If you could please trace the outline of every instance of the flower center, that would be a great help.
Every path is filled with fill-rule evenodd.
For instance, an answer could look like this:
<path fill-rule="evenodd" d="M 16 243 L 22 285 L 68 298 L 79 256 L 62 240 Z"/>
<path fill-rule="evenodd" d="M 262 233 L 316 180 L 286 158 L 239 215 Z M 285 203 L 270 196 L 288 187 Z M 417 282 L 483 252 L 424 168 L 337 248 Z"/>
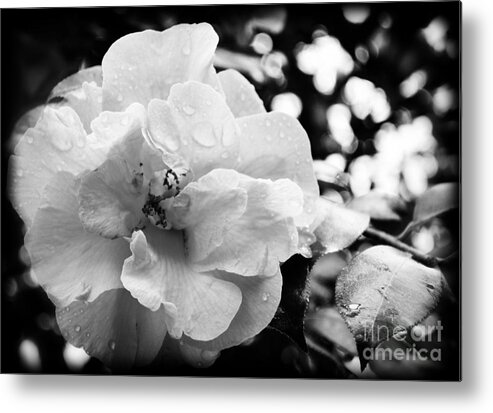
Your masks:
<path fill-rule="evenodd" d="M 187 168 L 178 167 L 173 169 L 165 169 L 154 173 L 154 177 L 149 181 L 149 190 L 146 202 L 142 210 L 144 214 L 152 224 L 160 228 L 169 230 L 173 228 L 166 218 L 166 211 L 173 201 L 173 198 L 178 195 L 181 191 L 190 181 L 190 172 Z"/>

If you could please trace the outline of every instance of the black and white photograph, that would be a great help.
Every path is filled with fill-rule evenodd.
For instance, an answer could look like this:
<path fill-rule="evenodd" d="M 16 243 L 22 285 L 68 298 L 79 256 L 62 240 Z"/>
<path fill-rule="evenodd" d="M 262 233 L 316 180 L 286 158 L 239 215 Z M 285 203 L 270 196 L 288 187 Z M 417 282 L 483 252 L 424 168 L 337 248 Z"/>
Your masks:
<path fill-rule="evenodd" d="M 461 147 L 471 136 L 461 136 L 461 2 L 410 2 L 133 6 L 16 8 L 1 9 L 1 131 L 2 147 L 1 258 L 1 372 L 5 374 L 162 377 L 320 379 L 388 381 L 400 380 L 456 382 L 462 380 Z"/>

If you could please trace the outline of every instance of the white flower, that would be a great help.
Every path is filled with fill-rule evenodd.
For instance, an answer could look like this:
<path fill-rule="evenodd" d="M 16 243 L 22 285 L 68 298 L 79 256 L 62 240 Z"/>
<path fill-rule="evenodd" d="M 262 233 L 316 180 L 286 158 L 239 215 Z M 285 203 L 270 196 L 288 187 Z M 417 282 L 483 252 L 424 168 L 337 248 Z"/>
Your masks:
<path fill-rule="evenodd" d="M 10 162 L 9 196 L 28 229 L 25 240 L 35 275 L 57 307 L 57 320 L 65 339 L 111 366 L 122 368 L 151 363 L 167 351 L 165 337 L 180 339 L 183 358 L 200 366 L 212 363 L 220 350 L 238 344 L 260 332 L 271 320 L 279 304 L 282 281 L 279 265 L 298 251 L 308 253 L 315 226 L 318 195 L 308 137 L 297 120 L 282 113 L 267 113 L 252 85 L 239 73 L 230 69 L 217 74 L 211 62 L 219 38 L 209 24 L 175 26 L 163 32 L 147 31 L 128 35 L 115 42 L 104 56 L 102 67 L 84 70 L 62 82 L 53 93 L 62 103 L 47 105 L 35 126 L 27 131 L 21 139 Z"/>

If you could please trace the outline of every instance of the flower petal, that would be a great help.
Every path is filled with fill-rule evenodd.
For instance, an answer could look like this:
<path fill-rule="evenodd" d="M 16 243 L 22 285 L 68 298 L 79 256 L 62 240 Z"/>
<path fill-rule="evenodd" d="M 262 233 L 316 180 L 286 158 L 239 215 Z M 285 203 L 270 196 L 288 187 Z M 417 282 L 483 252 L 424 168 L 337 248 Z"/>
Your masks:
<path fill-rule="evenodd" d="M 125 260 L 122 275 L 122 283 L 141 304 L 153 310 L 158 310 L 164 303 L 168 314 L 168 328 L 171 336 L 178 338 L 183 334 L 198 340 L 212 340 L 227 329 L 241 304 L 241 292 L 234 284 L 217 278 L 212 273 L 199 273 L 193 270 L 186 260 L 182 233 L 178 231 L 165 231 L 150 227 L 143 232 L 139 231 L 134 232 L 131 243 L 132 256 Z"/>
<path fill-rule="evenodd" d="M 269 277 L 278 271 L 279 262 L 283 262 L 296 252 L 298 243 L 298 235 L 293 218 L 302 213 L 303 195 L 299 186 L 287 179 L 283 179 L 275 181 L 256 179 L 240 174 L 233 170 L 216 169 L 189 185 L 175 198 L 173 206 L 169 212 L 169 218 L 174 227 L 185 228 L 188 255 L 195 268 L 201 271 L 222 270 L 248 276 L 264 275 Z"/>
<path fill-rule="evenodd" d="M 281 298 L 282 278 L 280 270 L 274 277 L 244 277 L 233 274 L 225 273 L 220 273 L 220 277 L 225 280 L 233 283 L 239 287 L 242 293 L 242 303 L 228 330 L 215 339 L 210 341 L 197 341 L 185 338 L 184 342 L 204 350 L 216 351 L 235 346 L 256 335 L 268 326 L 275 314 Z"/>
<path fill-rule="evenodd" d="M 25 244 L 31 259 L 31 265 L 37 279 L 53 301 L 60 306 L 66 305 L 77 299 L 94 300 L 103 292 L 110 289 L 121 287 L 120 277 L 123 261 L 130 253 L 127 242 L 122 239 L 110 240 L 101 237 L 93 233 L 86 232 L 79 221 L 76 193 L 75 177 L 68 173 L 62 172 L 57 174 L 46 188 L 43 202 L 36 215 L 33 223 L 25 238 Z"/>
<path fill-rule="evenodd" d="M 57 321 L 61 331 L 66 340 L 77 347 L 81 347 L 90 355 L 97 358 L 109 367 L 122 370 L 151 363 L 158 353 L 166 335 L 165 313 L 164 309 L 154 312 L 139 304 L 125 289 L 120 288 L 104 292 L 92 304 L 85 301 L 76 301 L 65 307 L 58 307 L 56 313 Z"/>
<path fill-rule="evenodd" d="M 102 86 L 102 70 L 101 66 L 93 66 L 88 68 L 83 69 L 67 77 L 60 82 L 54 87 L 49 96 L 48 100 L 59 97 L 62 97 L 69 93 L 80 89 L 85 82 L 89 83 L 93 83 L 97 86 Z"/>
<path fill-rule="evenodd" d="M 191 25 L 185 24 L 176 25 L 169 29 L 162 32 L 149 30 L 124 36 L 115 42 L 104 56 L 102 64 L 103 72 L 103 106 L 105 110 L 122 110 L 132 103 L 137 102 L 147 105 L 152 98 L 166 99 L 173 84 L 190 80 L 208 83 L 219 88 L 217 76 L 212 65 L 212 60 L 218 41 L 218 37 L 211 26 L 205 23 Z"/>
<path fill-rule="evenodd" d="M 28 130 L 21 139 L 10 159 L 9 166 L 9 196 L 15 208 L 25 223 L 29 226 L 40 203 L 43 189 L 53 176 L 58 172 L 63 170 L 76 175 L 88 169 L 93 169 L 104 161 L 104 153 L 91 145 L 87 138 L 82 124 L 76 112 L 71 108 L 66 106 L 56 109 L 48 105 L 34 128 Z"/>
<path fill-rule="evenodd" d="M 171 89 L 168 101 L 156 100 L 151 101 L 148 109 L 149 117 L 149 130 L 153 140 L 167 152 L 178 154 L 188 162 L 197 178 L 218 167 L 231 168 L 236 167 L 239 147 L 238 129 L 234 118 L 223 97 L 210 86 L 195 82 L 188 82 L 183 84 L 176 84 Z"/>
<path fill-rule="evenodd" d="M 260 114 L 238 119 L 238 123 L 241 129 L 240 163 L 237 170 L 242 173 L 255 178 L 265 178 L 274 180 L 287 177 L 300 186 L 304 194 L 304 213 L 296 218 L 296 225 L 301 226 L 307 226 L 313 221 L 317 201 L 319 197 L 319 190 L 314 173 L 309 139 L 303 128 L 297 120 L 285 114 L 277 112 L 271 112 L 264 114 Z"/>
<path fill-rule="evenodd" d="M 57 106 L 69 106 L 76 111 L 82 122 L 87 133 L 90 133 L 90 123 L 102 111 L 102 71 L 101 66 L 94 66 L 89 68 L 83 69 L 69 76 L 57 84 L 50 94 L 48 100 L 49 104 Z"/>
<path fill-rule="evenodd" d="M 102 107 L 102 88 L 92 83 L 84 82 L 80 88 L 69 92 L 64 95 L 61 103 L 53 104 L 57 106 L 61 105 L 68 106 L 75 110 L 81 120 L 85 130 L 87 133 L 91 133 L 91 122 L 101 113 Z"/>
<path fill-rule="evenodd" d="M 257 114 L 265 113 L 266 111 L 262 101 L 256 92 L 254 87 L 239 71 L 232 69 L 222 71 L 218 75 L 219 79 L 226 98 L 227 103 L 236 118 Z"/>
<path fill-rule="evenodd" d="M 147 194 L 147 187 L 144 187 L 144 181 L 143 172 L 131 168 L 127 161 L 118 157 L 113 157 L 104 162 L 99 168 L 84 175 L 81 179 L 78 195 L 79 207 L 79 217 L 85 229 L 90 232 L 94 232 L 106 238 L 112 239 L 118 237 L 131 236 L 133 230 L 138 227 L 142 227 L 145 219 L 142 210 Z"/>

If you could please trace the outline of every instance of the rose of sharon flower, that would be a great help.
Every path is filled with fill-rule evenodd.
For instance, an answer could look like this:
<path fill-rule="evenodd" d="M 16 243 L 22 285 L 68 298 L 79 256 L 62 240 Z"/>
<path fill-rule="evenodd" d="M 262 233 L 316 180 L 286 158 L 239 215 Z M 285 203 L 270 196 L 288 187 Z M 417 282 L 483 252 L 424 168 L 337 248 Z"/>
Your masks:
<path fill-rule="evenodd" d="M 230 69 L 217 74 L 211 62 L 219 38 L 209 24 L 178 25 L 162 32 L 149 30 L 125 36 L 114 43 L 103 58 L 102 66 L 83 70 L 60 83 L 53 92 L 57 102 L 46 106 L 34 127 L 27 130 L 18 143 L 9 165 L 9 189 L 11 201 L 26 225 L 25 245 L 31 260 L 32 272 L 57 307 L 57 321 L 65 339 L 112 367 L 127 368 L 148 364 L 163 357 L 179 339 L 179 355 L 195 365 L 210 365 L 222 349 L 237 345 L 259 333 L 272 320 L 280 301 L 282 282 L 280 264 L 296 253 L 310 254 L 309 245 L 314 242 L 314 229 L 324 218 L 317 216 L 319 193 L 314 175 L 308 137 L 296 119 L 280 113 L 267 113 L 252 85 L 239 73 Z"/>

